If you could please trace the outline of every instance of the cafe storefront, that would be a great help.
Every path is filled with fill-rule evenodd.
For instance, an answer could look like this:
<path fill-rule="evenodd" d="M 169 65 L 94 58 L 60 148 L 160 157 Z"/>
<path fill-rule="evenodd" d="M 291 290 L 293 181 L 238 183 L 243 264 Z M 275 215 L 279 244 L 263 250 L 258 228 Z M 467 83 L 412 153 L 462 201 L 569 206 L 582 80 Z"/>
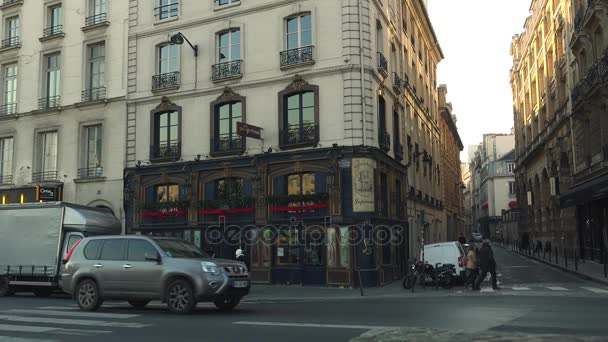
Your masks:
<path fill-rule="evenodd" d="M 306 150 L 296 153 L 278 152 L 244 156 L 136 167 L 125 170 L 125 212 L 127 233 L 179 237 L 190 241 L 216 257 L 234 259 L 236 249 L 243 249 L 250 262 L 253 282 L 270 284 L 295 284 L 325 286 L 359 286 L 359 273 L 364 286 L 384 285 L 402 277 L 408 253 L 405 180 L 406 170 L 404 166 L 377 149 L 362 147 L 332 147 Z"/>

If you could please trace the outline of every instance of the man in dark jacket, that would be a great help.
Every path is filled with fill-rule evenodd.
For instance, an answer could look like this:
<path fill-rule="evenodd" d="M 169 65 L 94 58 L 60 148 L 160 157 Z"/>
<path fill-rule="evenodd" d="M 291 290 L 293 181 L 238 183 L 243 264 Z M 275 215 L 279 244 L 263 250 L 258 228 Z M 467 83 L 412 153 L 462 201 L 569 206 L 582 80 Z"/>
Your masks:
<path fill-rule="evenodd" d="M 496 290 L 499 289 L 497 285 L 496 264 L 491 246 L 490 245 L 490 240 L 484 240 L 481 248 L 478 253 L 478 261 L 481 272 L 480 276 L 477 279 L 475 286 L 475 290 L 480 290 L 480 284 L 484 281 L 487 273 L 490 273 L 492 278 L 492 288 Z"/>

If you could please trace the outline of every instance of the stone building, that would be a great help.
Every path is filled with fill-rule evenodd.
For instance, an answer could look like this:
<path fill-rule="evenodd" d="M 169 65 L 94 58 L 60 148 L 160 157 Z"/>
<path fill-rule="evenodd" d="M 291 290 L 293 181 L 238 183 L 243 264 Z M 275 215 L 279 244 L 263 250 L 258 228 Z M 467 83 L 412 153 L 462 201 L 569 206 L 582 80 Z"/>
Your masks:
<path fill-rule="evenodd" d="M 471 171 L 468 163 L 462 161 L 461 166 L 461 171 L 463 187 L 462 191 L 464 230 L 464 234 L 467 240 L 471 238 L 474 231 L 473 218 L 473 198 L 472 193 L 473 189 L 472 184 Z"/>
<path fill-rule="evenodd" d="M 430 223 L 424 233 L 435 237 L 442 223 L 442 200 L 438 184 L 440 156 L 436 78 L 436 65 L 443 57 L 422 0 L 395 1 L 259 0 L 222 1 L 178 0 L 163 1 L 129 0 L 128 86 L 125 187 L 124 192 L 127 230 L 132 233 L 167 235 L 185 238 L 218 256 L 233 258 L 235 248 L 242 247 L 251 260 L 252 276 L 255 282 L 318 285 L 358 285 L 357 269 L 361 269 L 363 285 L 385 284 L 402 277 L 408 256 L 418 251 L 420 225 Z M 227 227 L 250 227 L 250 234 L 226 240 Z M 394 243 L 385 243 L 369 234 L 384 225 L 383 238 L 393 238 Z M 362 232 L 366 239 L 350 240 L 356 232 Z M 276 240 L 269 227 L 282 228 Z"/>
<path fill-rule="evenodd" d="M 440 85 L 438 91 L 440 118 L 441 159 L 440 170 L 440 175 L 437 181 L 442 183 L 444 206 L 446 234 L 444 240 L 451 241 L 456 241 L 461 234 L 464 235 L 463 193 L 461 189 L 465 188 L 462 178 L 461 172 L 460 153 L 464 148 L 456 126 L 456 117 L 452 112 L 452 104 L 447 101 L 447 87 L 444 85 Z"/>
<path fill-rule="evenodd" d="M 0 199 L 2 204 L 61 200 L 91 206 L 109 208 L 121 219 L 122 214 L 125 120 L 125 95 L 126 91 L 124 62 L 126 43 L 126 33 L 124 23 L 128 16 L 128 4 L 123 1 L 90 0 L 84 1 L 57 1 L 5 1 L 0 6 L 2 16 L 0 56 L 1 75 L 0 118 Z"/>

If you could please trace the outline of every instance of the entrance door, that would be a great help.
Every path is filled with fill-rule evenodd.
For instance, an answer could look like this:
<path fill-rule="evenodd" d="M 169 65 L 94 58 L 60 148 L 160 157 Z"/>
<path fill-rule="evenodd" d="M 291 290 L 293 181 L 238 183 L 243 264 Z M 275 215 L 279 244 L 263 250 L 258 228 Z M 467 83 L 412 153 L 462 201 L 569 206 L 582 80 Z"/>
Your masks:
<path fill-rule="evenodd" d="M 303 285 L 311 285 L 322 286 L 326 285 L 326 238 L 324 229 L 320 227 L 306 227 L 304 231 L 304 238 L 301 245 L 302 250 L 300 255 L 304 256 L 301 261 L 303 265 L 302 270 L 302 281 Z"/>

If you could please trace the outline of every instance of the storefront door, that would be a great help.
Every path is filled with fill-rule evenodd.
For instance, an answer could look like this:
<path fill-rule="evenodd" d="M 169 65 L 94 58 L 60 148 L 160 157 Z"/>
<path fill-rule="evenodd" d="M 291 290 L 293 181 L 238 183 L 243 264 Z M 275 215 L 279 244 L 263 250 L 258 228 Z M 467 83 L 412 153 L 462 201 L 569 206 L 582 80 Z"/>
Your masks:
<path fill-rule="evenodd" d="M 301 244 L 302 250 L 300 255 L 304 256 L 301 260 L 303 264 L 302 271 L 302 279 L 303 285 L 312 285 L 321 286 L 326 285 L 326 248 L 325 233 L 322 227 L 318 227 L 312 228 L 307 226 L 304 230 L 303 240 Z"/>

